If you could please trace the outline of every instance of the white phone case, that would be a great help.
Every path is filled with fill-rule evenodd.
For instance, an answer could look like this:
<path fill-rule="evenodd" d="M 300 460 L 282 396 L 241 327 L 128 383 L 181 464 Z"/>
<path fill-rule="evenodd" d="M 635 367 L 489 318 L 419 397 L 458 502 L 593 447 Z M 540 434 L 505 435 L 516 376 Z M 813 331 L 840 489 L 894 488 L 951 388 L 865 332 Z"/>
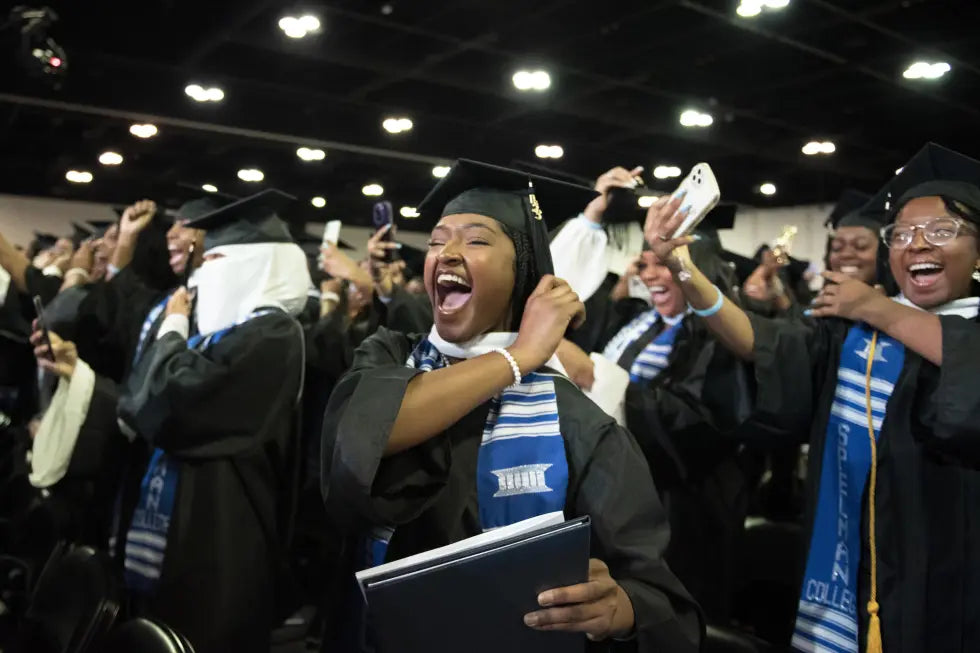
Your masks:
<path fill-rule="evenodd" d="M 719 202 L 721 196 L 719 187 L 710 166 L 706 163 L 697 163 L 691 171 L 674 192 L 672 197 L 676 197 L 682 192 L 687 191 L 680 207 L 690 207 L 688 216 L 671 237 L 675 239 L 690 234 Z"/>
<path fill-rule="evenodd" d="M 330 220 L 325 225 L 322 242 L 324 245 L 329 244 L 337 245 L 339 242 L 339 237 L 341 225 L 341 220 Z"/>

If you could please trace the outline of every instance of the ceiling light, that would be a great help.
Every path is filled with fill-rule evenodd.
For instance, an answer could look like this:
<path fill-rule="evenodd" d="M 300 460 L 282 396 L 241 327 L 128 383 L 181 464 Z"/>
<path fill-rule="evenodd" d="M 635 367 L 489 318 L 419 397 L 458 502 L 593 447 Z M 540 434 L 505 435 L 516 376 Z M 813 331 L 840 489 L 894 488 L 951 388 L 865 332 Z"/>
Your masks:
<path fill-rule="evenodd" d="M 785 8 L 790 4 L 790 0 L 742 0 L 736 10 L 737 15 L 744 18 L 750 18 L 760 15 L 763 11 L 780 10 Z"/>
<path fill-rule="evenodd" d="M 419 217 L 419 213 L 415 207 L 403 206 L 400 210 L 400 215 L 405 218 L 415 218 Z"/>
<path fill-rule="evenodd" d="M 132 124 L 129 130 L 131 134 L 137 137 L 145 139 L 150 138 L 157 135 L 158 131 L 157 127 L 149 122 L 145 124 Z"/>
<path fill-rule="evenodd" d="M 256 182 L 260 182 L 264 179 L 264 175 L 262 171 L 257 169 L 240 169 L 237 174 L 240 180 L 253 183 Z"/>
<path fill-rule="evenodd" d="M 74 183 L 78 183 L 85 184 L 90 183 L 93 179 L 93 174 L 87 171 L 68 170 L 65 176 L 67 181 Z"/>
<path fill-rule="evenodd" d="M 901 174 L 904 169 L 904 166 L 895 170 L 895 174 L 897 175 Z"/>
<path fill-rule="evenodd" d="M 325 157 L 325 152 L 321 149 L 313 149 L 305 147 L 299 147 L 296 152 L 297 156 L 301 159 L 308 162 L 313 161 L 322 161 Z"/>
<path fill-rule="evenodd" d="M 442 178 L 446 176 L 450 171 L 450 166 L 435 166 L 432 170 L 432 175 L 437 178 Z"/>
<path fill-rule="evenodd" d="M 667 166 L 662 165 L 655 167 L 653 174 L 655 178 L 660 179 L 675 178 L 681 176 L 681 169 L 675 166 Z"/>
<path fill-rule="evenodd" d="M 211 102 L 219 102 L 223 100 L 225 95 L 222 89 L 218 87 L 213 87 L 205 88 L 197 84 L 192 84 L 185 87 L 185 94 L 200 103 Z"/>
<path fill-rule="evenodd" d="M 209 193 L 214 193 L 218 192 L 218 188 L 215 186 L 211 184 L 204 184 L 201 186 L 202 190 L 203 190 Z"/>
<path fill-rule="evenodd" d="M 370 197 L 375 197 L 383 195 L 384 191 L 383 187 L 375 182 L 370 184 L 366 185 L 362 188 L 363 195 Z"/>
<path fill-rule="evenodd" d="M 113 166 L 120 165 L 124 159 L 119 153 L 111 151 L 105 151 L 99 157 L 100 164 L 108 166 Z"/>
<path fill-rule="evenodd" d="M 836 147 L 834 143 L 829 141 L 822 142 L 814 141 L 810 141 L 801 148 L 802 153 L 808 156 L 812 156 L 820 154 L 832 154 L 836 151 Z"/>
<path fill-rule="evenodd" d="M 278 23 L 279 28 L 284 32 L 287 37 L 295 39 L 301 39 L 312 33 L 319 32 L 321 25 L 320 21 L 316 16 L 310 15 L 297 16 L 286 16 L 280 19 Z"/>
<path fill-rule="evenodd" d="M 649 195 L 638 196 L 637 204 L 642 208 L 648 208 L 654 204 L 658 198 L 657 196 Z"/>
<path fill-rule="evenodd" d="M 930 63 L 922 61 L 917 61 L 909 66 L 902 75 L 907 79 L 937 79 L 941 77 L 951 70 L 951 66 L 945 62 L 940 62 Z"/>
<path fill-rule="evenodd" d="M 680 117 L 680 124 L 685 127 L 709 127 L 713 122 L 713 118 L 710 114 L 691 109 L 687 110 L 683 111 Z"/>
<path fill-rule="evenodd" d="M 564 153 L 563 148 L 557 145 L 538 145 L 535 149 L 535 155 L 539 158 L 547 159 L 545 158 L 557 159 L 562 158 Z"/>
<path fill-rule="evenodd" d="M 767 196 L 771 196 L 775 194 L 777 190 L 775 185 L 769 182 L 767 182 L 760 185 L 759 190 L 760 193 Z"/>
<path fill-rule="evenodd" d="M 525 70 L 521 70 L 513 74 L 512 81 L 515 87 L 521 91 L 544 91 L 551 87 L 551 81 L 550 74 L 545 71 L 539 70 L 531 71 Z"/>
<path fill-rule="evenodd" d="M 311 198 L 311 203 L 314 207 L 319 208 L 323 208 L 326 206 L 326 202 L 325 198 L 319 196 Z"/>
<path fill-rule="evenodd" d="M 383 121 L 382 125 L 384 129 L 390 133 L 395 134 L 410 131 L 413 127 L 413 123 L 411 119 L 403 117 L 400 118 L 390 117 Z"/>

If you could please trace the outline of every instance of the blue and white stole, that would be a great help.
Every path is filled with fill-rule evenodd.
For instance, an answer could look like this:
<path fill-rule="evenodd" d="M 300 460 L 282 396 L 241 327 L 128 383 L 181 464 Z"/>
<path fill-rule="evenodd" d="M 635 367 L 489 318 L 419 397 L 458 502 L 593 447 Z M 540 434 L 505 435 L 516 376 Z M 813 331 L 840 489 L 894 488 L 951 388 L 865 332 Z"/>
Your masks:
<path fill-rule="evenodd" d="M 140 495 L 126 536 L 124 564 L 124 578 L 128 589 L 147 594 L 154 590 L 162 572 L 167 545 L 167 537 L 176 501 L 180 465 L 160 448 L 155 448 L 141 482 Z M 203 350 L 217 343 L 236 327 L 253 318 L 273 312 L 269 309 L 260 309 L 253 312 L 231 326 L 207 335 L 195 335 L 187 340 L 187 348 Z M 134 367 L 139 361 L 152 327 L 167 304 L 169 297 L 149 313 L 142 328 L 134 360 Z"/>
<path fill-rule="evenodd" d="M 640 315 L 618 332 L 603 351 L 603 356 L 618 364 L 625 350 L 634 342 L 645 334 L 661 319 L 665 324 L 665 329 L 651 341 L 629 365 L 630 382 L 636 383 L 653 380 L 667 367 L 672 349 L 685 315 L 676 316 L 669 318 L 660 316 L 654 308 Z"/>
<path fill-rule="evenodd" d="M 569 475 L 564 442 L 560 430 L 554 378 L 551 374 L 535 371 L 526 374 L 519 385 L 508 387 L 493 399 L 484 427 L 477 465 L 477 487 L 481 526 L 486 531 L 550 512 L 564 511 Z M 468 359 L 514 343 L 517 333 L 490 333 L 462 346 L 444 341 L 433 326 L 429 336 L 416 345 L 405 366 L 427 372 L 449 366 L 449 358 Z M 394 532 L 390 529 L 381 529 L 375 532 L 370 546 L 371 564 L 383 563 L 387 543 Z M 551 367 L 557 364 L 554 359 L 546 364 Z"/>
<path fill-rule="evenodd" d="M 816 513 L 792 646 L 797 651 L 858 652 L 859 611 L 857 586 L 861 549 L 860 534 L 863 504 L 862 496 L 870 470 L 871 452 L 868 429 L 866 385 L 870 385 L 872 423 L 877 443 L 889 400 L 904 364 L 905 349 L 902 343 L 879 332 L 872 363 L 870 383 L 867 383 L 868 358 L 874 330 L 864 324 L 855 324 L 849 331 L 842 350 L 835 395 L 828 424 L 822 462 Z M 938 315 L 958 315 L 967 319 L 976 318 L 979 299 L 972 297 L 961 299 L 929 311 Z M 918 309 L 899 295 L 894 301 Z"/>
<path fill-rule="evenodd" d="M 849 331 L 842 348 L 836 389 L 826 433 L 816 513 L 792 646 L 797 651 L 858 653 L 858 573 L 860 564 L 863 493 L 872 463 L 868 427 L 866 389 L 868 359 L 874 330 L 864 324 L 855 324 Z M 872 423 L 877 441 L 891 395 L 904 363 L 905 349 L 901 343 L 879 332 L 872 365 L 870 384 Z"/>

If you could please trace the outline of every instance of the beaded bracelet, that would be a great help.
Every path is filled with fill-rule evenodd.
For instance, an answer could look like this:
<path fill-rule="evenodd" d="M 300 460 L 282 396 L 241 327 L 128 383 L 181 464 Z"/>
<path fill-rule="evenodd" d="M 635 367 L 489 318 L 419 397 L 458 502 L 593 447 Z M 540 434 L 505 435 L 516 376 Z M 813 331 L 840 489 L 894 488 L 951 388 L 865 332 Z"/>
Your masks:
<path fill-rule="evenodd" d="M 505 357 L 509 364 L 514 375 L 514 386 L 521 384 L 522 377 L 520 369 L 516 361 L 510 352 L 503 348 L 496 348 L 491 351 L 499 353 Z"/>

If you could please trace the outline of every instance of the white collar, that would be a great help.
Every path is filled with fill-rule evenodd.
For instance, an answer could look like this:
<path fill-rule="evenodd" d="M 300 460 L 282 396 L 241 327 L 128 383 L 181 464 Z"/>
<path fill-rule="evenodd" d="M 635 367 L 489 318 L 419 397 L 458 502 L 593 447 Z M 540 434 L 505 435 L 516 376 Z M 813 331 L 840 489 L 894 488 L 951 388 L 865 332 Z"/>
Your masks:
<path fill-rule="evenodd" d="M 954 315 L 969 319 L 975 319 L 980 311 L 980 297 L 967 297 L 955 300 L 946 304 L 927 310 L 914 304 L 901 294 L 891 298 L 898 303 L 906 306 L 920 310 L 924 310 L 935 315 Z"/>
<path fill-rule="evenodd" d="M 513 345 L 519 335 L 515 332 L 490 332 L 479 336 L 465 343 L 452 343 L 445 340 L 440 336 L 434 324 L 428 336 L 429 342 L 445 356 L 457 359 L 468 359 Z M 546 362 L 546 366 L 568 376 L 556 353 Z M 534 370 L 521 370 L 525 374 Z"/>

